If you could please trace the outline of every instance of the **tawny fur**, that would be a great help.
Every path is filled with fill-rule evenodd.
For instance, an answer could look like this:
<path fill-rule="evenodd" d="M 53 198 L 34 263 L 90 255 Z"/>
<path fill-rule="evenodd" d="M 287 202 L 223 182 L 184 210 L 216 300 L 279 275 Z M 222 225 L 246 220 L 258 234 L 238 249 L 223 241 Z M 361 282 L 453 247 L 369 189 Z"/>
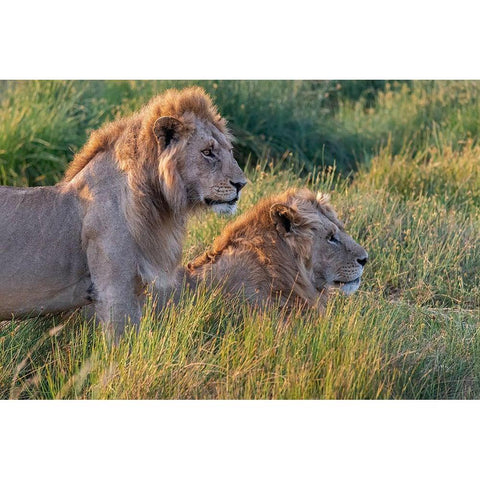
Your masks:
<path fill-rule="evenodd" d="M 367 255 L 364 249 L 346 234 L 342 223 L 337 217 L 329 202 L 329 197 L 306 190 L 291 189 L 283 193 L 263 200 L 235 221 L 229 224 L 215 241 L 210 249 L 190 263 L 178 275 L 178 283 L 185 282 L 194 288 L 202 280 L 219 287 L 230 294 L 242 293 L 248 301 L 259 304 L 264 304 L 279 301 L 286 306 L 307 305 L 323 311 L 332 288 L 339 282 L 347 282 L 361 276 L 363 268 L 356 259 L 366 260 Z M 342 242 L 342 247 L 332 246 L 326 239 L 333 231 Z M 332 253 L 330 247 L 336 247 Z"/>

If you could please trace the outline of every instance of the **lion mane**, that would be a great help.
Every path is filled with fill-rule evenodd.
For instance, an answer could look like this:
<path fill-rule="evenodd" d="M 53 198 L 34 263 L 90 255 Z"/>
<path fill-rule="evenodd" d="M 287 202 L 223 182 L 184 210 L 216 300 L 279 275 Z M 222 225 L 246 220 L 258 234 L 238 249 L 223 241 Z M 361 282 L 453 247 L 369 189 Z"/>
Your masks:
<path fill-rule="evenodd" d="M 212 124 L 230 140 L 231 135 L 227 127 L 225 119 L 221 117 L 208 95 L 199 87 L 191 87 L 182 90 L 170 89 L 154 98 L 142 109 L 129 117 L 118 119 L 92 132 L 86 144 L 75 156 L 65 173 L 64 182 L 72 181 L 92 160 L 100 155 L 109 155 L 127 175 L 130 195 L 126 205 L 126 214 L 130 231 L 151 264 L 156 268 L 175 263 L 181 251 L 181 245 L 172 238 L 166 238 L 157 226 L 166 222 L 177 223 L 178 238 L 183 238 L 183 219 L 187 201 L 187 193 L 178 172 L 178 164 L 185 161 L 185 141 L 177 142 L 167 155 L 163 154 L 158 166 L 159 150 L 173 139 L 187 139 L 195 129 L 195 120 L 200 119 Z M 152 134 L 159 118 L 173 118 L 181 121 L 182 126 L 180 131 L 175 131 L 173 126 L 167 125 L 164 143 L 160 145 Z M 162 249 L 161 244 L 170 247 Z M 164 255 L 157 254 L 161 249 Z"/>
<path fill-rule="evenodd" d="M 188 264 L 180 277 L 186 277 L 187 284 L 194 287 L 201 281 L 216 284 L 229 293 L 243 293 L 247 299 L 255 303 L 265 304 L 278 299 L 284 306 L 307 305 L 323 310 L 333 286 L 343 286 L 350 279 L 340 270 L 335 271 L 339 281 L 329 281 L 327 271 L 329 261 L 321 256 L 327 242 L 323 237 L 335 231 L 346 247 L 337 257 L 335 268 L 352 263 L 359 269 L 354 273 L 349 270 L 348 274 L 360 277 L 363 266 L 356 260 L 366 261 L 367 253 L 345 233 L 343 224 L 337 217 L 329 201 L 329 195 L 316 194 L 306 189 L 290 189 L 281 194 L 269 197 L 261 201 L 240 217 L 228 225 L 207 251 Z"/>
<path fill-rule="evenodd" d="M 199 118 L 211 123 L 225 135 L 230 136 L 225 119 L 221 117 L 211 99 L 201 87 L 191 87 L 181 90 L 171 89 L 153 98 L 138 112 L 130 116 L 113 121 L 92 132 L 87 142 L 77 154 L 69 165 L 64 176 L 64 181 L 71 181 L 97 154 L 110 150 L 114 150 L 117 158 L 123 168 L 136 170 L 142 163 L 156 158 L 157 148 L 157 143 L 151 133 L 158 118 L 165 117 L 171 117 L 183 120 L 186 131 L 191 131 L 195 128 L 194 119 Z"/>

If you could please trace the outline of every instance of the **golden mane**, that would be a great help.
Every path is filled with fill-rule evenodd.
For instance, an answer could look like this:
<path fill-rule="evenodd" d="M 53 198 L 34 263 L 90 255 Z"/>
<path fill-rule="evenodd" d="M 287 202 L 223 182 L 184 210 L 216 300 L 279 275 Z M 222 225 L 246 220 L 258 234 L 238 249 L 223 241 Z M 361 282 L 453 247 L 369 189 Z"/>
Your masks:
<path fill-rule="evenodd" d="M 229 136 L 225 121 L 218 112 L 209 95 L 201 87 L 191 87 L 180 90 L 170 89 L 155 97 L 139 111 L 129 116 L 111 122 L 92 132 L 86 143 L 68 166 L 63 181 L 71 181 L 98 153 L 115 150 L 118 158 L 123 153 L 129 157 L 133 151 L 135 160 L 135 153 L 144 151 L 151 152 L 156 147 L 154 143 L 153 128 L 156 120 L 161 117 L 173 117 L 182 121 L 187 129 L 192 129 L 195 117 L 211 123 L 217 127 L 225 135 Z"/>
<path fill-rule="evenodd" d="M 230 246 L 236 247 L 241 244 L 248 244 L 252 248 L 261 245 L 269 250 L 273 250 L 271 246 L 275 243 L 276 229 L 271 217 L 271 207 L 276 204 L 283 204 L 296 207 L 299 211 L 299 221 L 306 225 L 313 225 L 319 222 L 318 216 L 312 213 L 313 206 L 342 229 L 343 225 L 337 218 L 329 202 L 329 196 L 322 194 L 316 195 L 308 189 L 300 189 L 292 188 L 281 194 L 265 198 L 233 222 L 227 225 L 220 236 L 216 238 L 211 249 L 207 251 L 188 264 L 188 270 L 198 268 L 207 263 L 212 263 Z M 280 252 L 282 245 L 276 244 L 275 250 Z"/>
<path fill-rule="evenodd" d="M 255 305 L 269 305 L 272 301 L 289 310 L 293 307 L 312 307 L 323 313 L 331 291 L 338 289 L 349 295 L 358 289 L 364 266 L 368 258 L 367 252 L 348 235 L 329 202 L 328 195 L 314 193 L 306 189 L 290 189 L 283 193 L 264 199 L 225 228 L 209 250 L 178 271 L 176 285 L 184 284 L 194 289 L 203 282 L 220 289 L 227 296 L 240 294 L 246 301 Z"/>

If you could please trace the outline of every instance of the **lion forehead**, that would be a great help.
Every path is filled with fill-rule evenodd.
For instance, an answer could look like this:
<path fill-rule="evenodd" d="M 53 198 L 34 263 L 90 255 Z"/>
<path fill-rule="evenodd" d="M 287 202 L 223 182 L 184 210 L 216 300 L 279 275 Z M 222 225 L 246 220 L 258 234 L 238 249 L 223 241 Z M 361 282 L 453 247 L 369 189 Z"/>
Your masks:
<path fill-rule="evenodd" d="M 206 143 L 210 142 L 214 144 L 216 147 L 228 150 L 232 149 L 232 143 L 233 138 L 227 129 L 223 132 L 212 123 L 198 118 L 195 118 L 193 122 L 195 126 L 192 133 L 192 140 Z"/>

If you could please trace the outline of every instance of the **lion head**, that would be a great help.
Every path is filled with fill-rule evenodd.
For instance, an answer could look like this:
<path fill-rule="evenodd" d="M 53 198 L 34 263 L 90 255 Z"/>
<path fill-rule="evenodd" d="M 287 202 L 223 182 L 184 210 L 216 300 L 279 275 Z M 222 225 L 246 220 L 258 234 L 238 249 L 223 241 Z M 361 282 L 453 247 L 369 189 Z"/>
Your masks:
<path fill-rule="evenodd" d="M 321 291 L 327 287 L 338 288 L 346 294 L 351 294 L 358 289 L 363 270 L 368 258 L 367 252 L 346 233 L 343 225 L 329 203 L 329 196 L 320 193 L 315 196 L 310 192 L 304 190 L 285 195 L 283 202 L 274 203 L 270 208 L 270 215 L 278 233 L 290 247 L 293 252 L 297 252 L 310 275 L 311 280 L 316 290 Z"/>
<path fill-rule="evenodd" d="M 164 188 L 167 192 L 173 190 L 172 194 L 177 196 L 180 189 L 186 193 L 186 201 L 189 207 L 202 206 L 207 206 L 217 213 L 231 214 L 235 212 L 241 189 L 245 186 L 246 180 L 244 175 L 233 156 L 233 148 L 230 136 L 227 131 L 214 123 L 200 118 L 194 118 L 190 115 L 185 115 L 178 118 L 162 116 L 156 120 L 153 130 L 160 147 L 160 176 L 164 182 Z M 172 155 L 176 160 L 172 163 Z M 171 169 L 175 170 L 172 175 Z"/>
<path fill-rule="evenodd" d="M 113 159 L 128 176 L 130 185 L 140 198 L 153 199 L 163 212 L 168 210 L 179 212 L 195 209 L 202 206 L 211 208 L 218 213 L 234 213 L 241 190 L 246 183 L 246 178 L 233 156 L 232 137 L 223 119 L 207 94 L 199 86 L 180 90 L 170 89 L 154 98 L 137 113 L 110 123 L 92 133 L 88 141 L 69 166 L 64 179 L 69 182 L 91 161 L 105 153 L 113 152 Z"/>
<path fill-rule="evenodd" d="M 299 300 L 315 306 L 324 301 L 325 296 L 331 288 L 339 289 L 349 295 L 358 289 L 363 270 L 368 258 L 366 251 L 347 234 L 329 202 L 328 196 L 305 190 L 291 189 L 283 193 L 263 200 L 249 211 L 226 227 L 221 236 L 216 239 L 211 249 L 188 265 L 188 275 L 194 278 L 210 278 L 225 283 L 228 290 L 243 290 L 256 300 L 260 297 L 282 296 L 291 300 Z"/>

